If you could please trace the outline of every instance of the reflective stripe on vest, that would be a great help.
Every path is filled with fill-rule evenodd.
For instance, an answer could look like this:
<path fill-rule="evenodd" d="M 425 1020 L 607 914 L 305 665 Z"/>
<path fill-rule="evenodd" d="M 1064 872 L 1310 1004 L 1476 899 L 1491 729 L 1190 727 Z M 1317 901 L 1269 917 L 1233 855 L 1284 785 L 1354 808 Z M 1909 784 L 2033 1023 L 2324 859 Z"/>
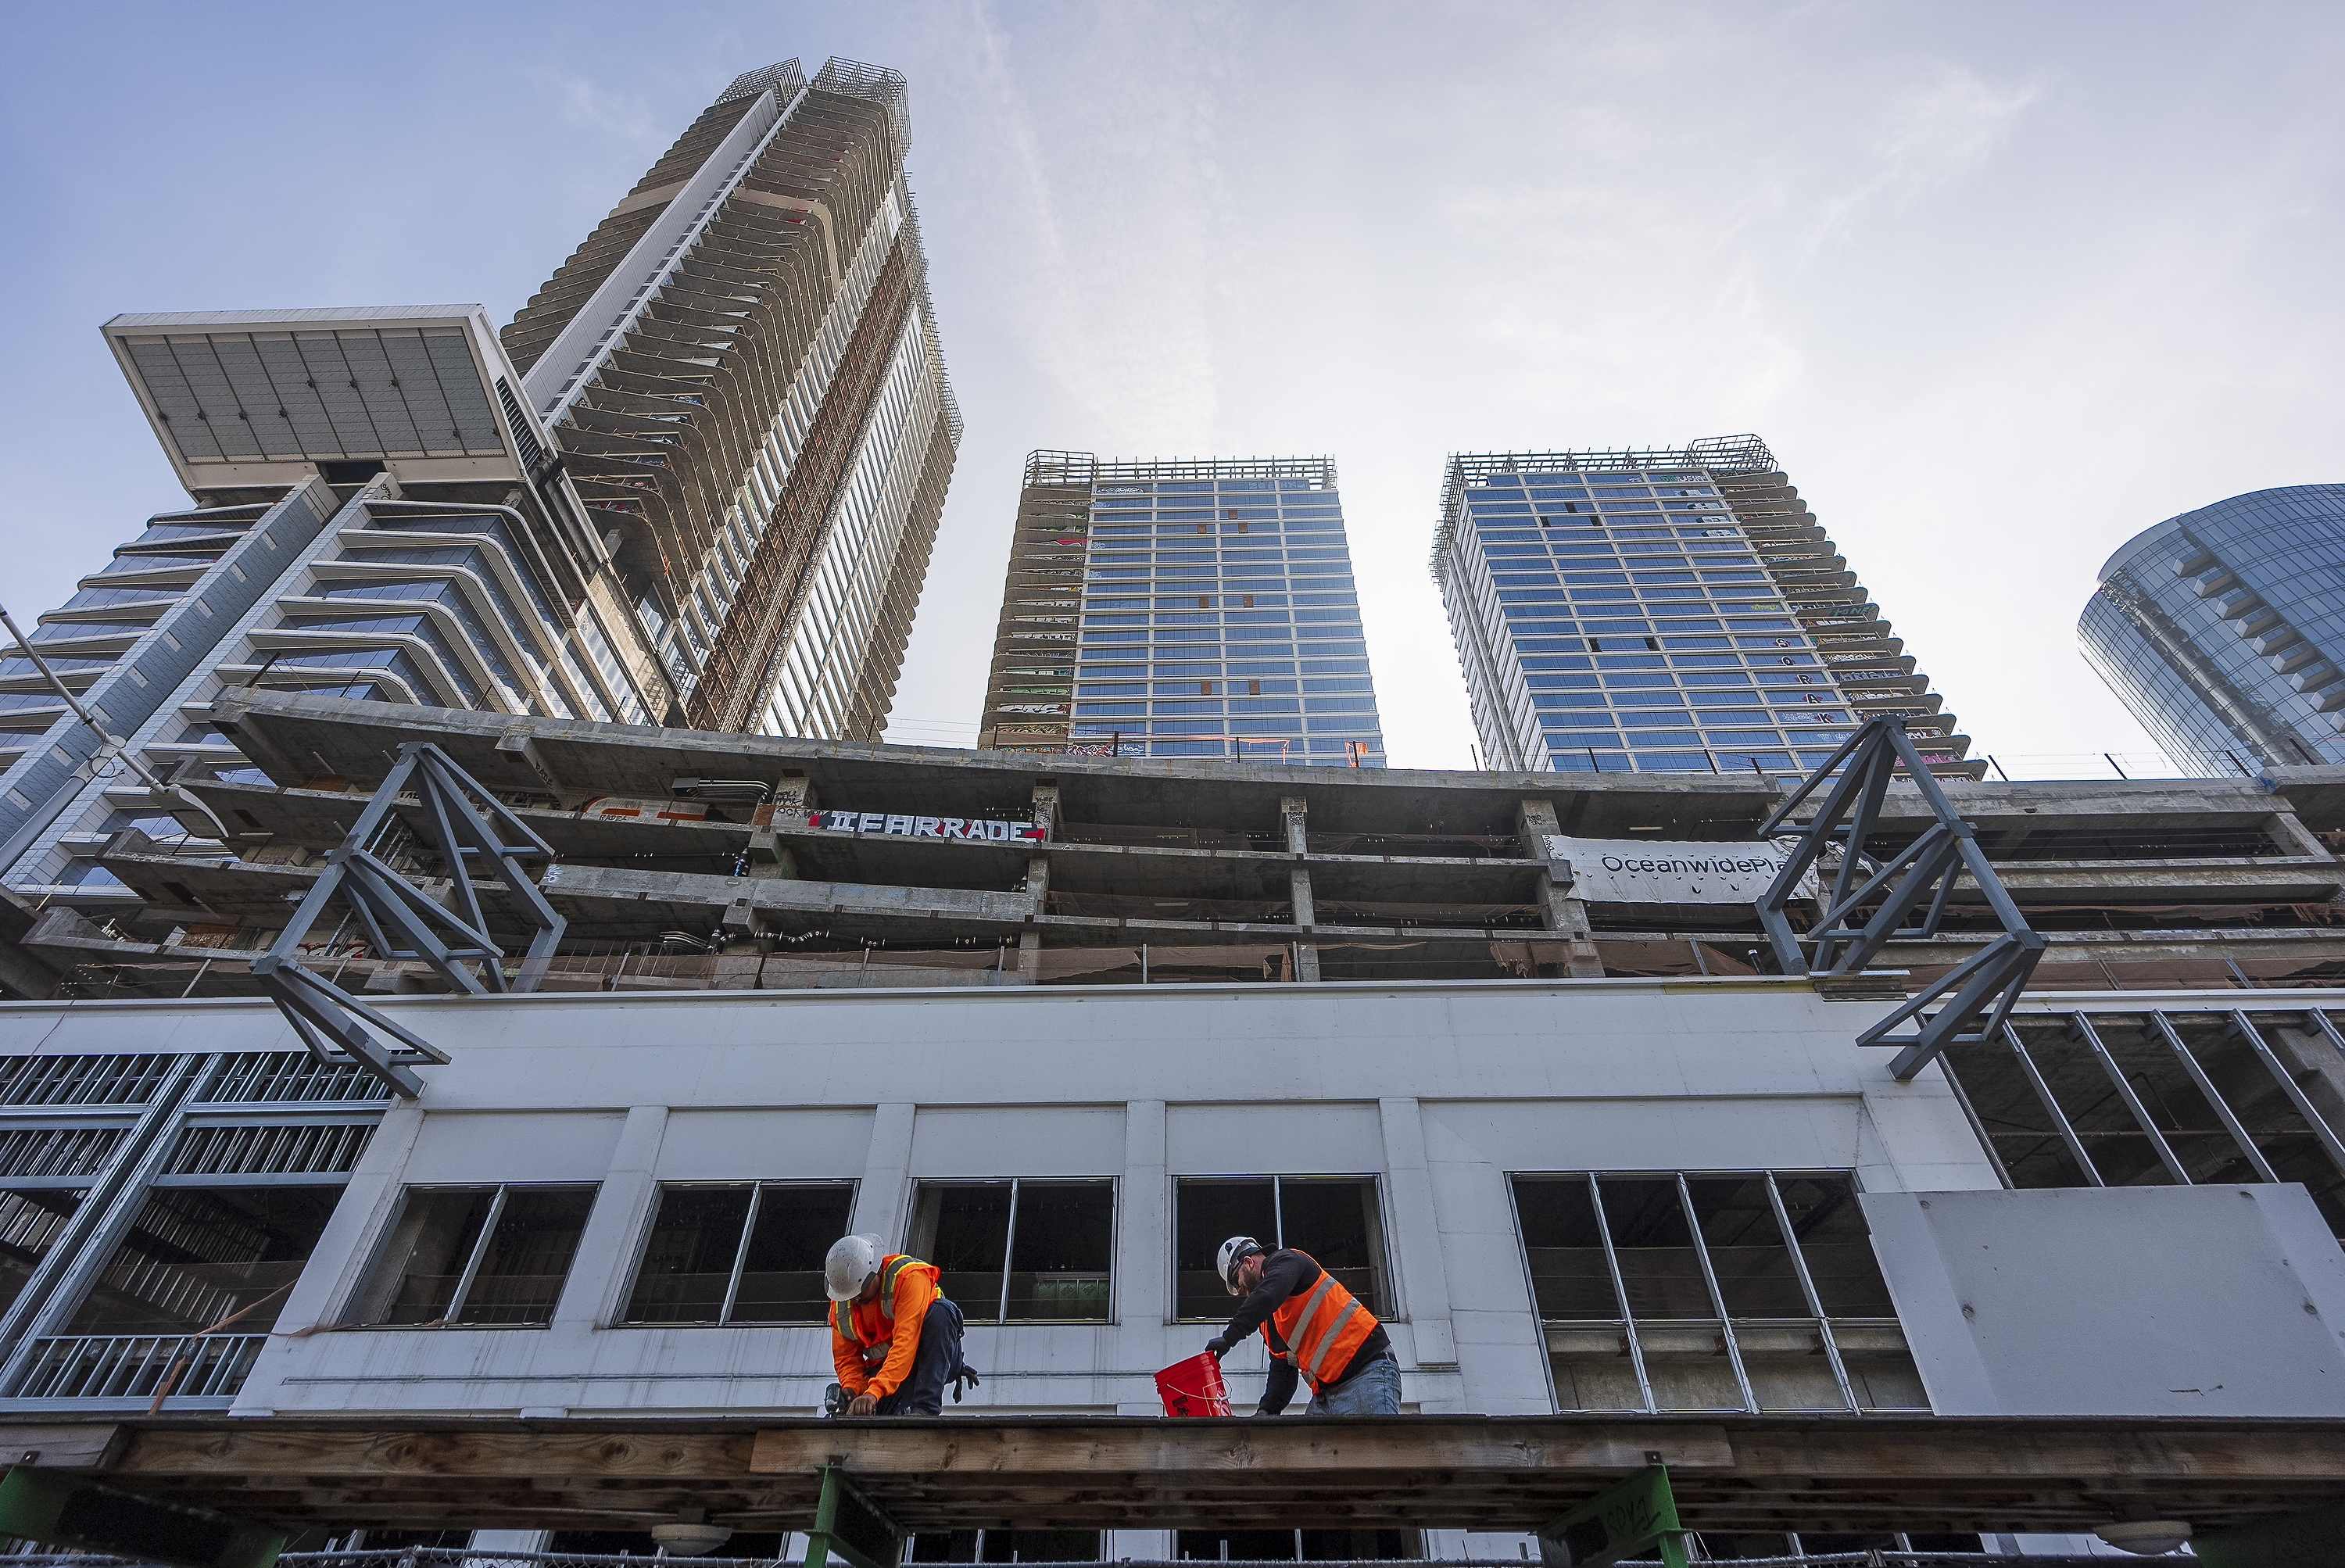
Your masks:
<path fill-rule="evenodd" d="M 1343 1371 L 1376 1327 L 1376 1321 L 1355 1296 L 1323 1268 L 1321 1277 L 1311 1290 L 1283 1304 L 1263 1331 L 1273 1355 L 1290 1360 L 1315 1389 L 1321 1388 L 1327 1375 Z M 1272 1339 L 1273 1325 L 1289 1348 L 1282 1352 Z"/>
<path fill-rule="evenodd" d="M 908 1255 L 892 1255 L 883 1259 L 879 1274 L 880 1289 L 877 1303 L 882 1319 L 884 1337 L 866 1345 L 855 1321 L 856 1306 L 855 1302 L 832 1302 L 832 1325 L 836 1333 L 858 1353 L 868 1372 L 884 1364 L 892 1345 L 896 1288 L 902 1271 L 909 1267 L 931 1267 Z"/>

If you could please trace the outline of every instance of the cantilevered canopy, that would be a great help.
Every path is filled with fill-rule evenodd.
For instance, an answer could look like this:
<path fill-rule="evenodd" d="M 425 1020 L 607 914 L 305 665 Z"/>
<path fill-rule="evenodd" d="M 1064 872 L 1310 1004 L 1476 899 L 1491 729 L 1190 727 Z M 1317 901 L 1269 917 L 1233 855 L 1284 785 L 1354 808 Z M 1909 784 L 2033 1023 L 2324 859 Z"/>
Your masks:
<path fill-rule="evenodd" d="M 297 483 L 321 463 L 381 462 L 405 477 L 429 480 L 517 479 L 543 455 L 543 429 L 510 394 L 518 380 L 479 305 L 427 306 L 123 315 L 106 323 L 107 338 L 178 473 L 191 492 L 235 485 Z"/>

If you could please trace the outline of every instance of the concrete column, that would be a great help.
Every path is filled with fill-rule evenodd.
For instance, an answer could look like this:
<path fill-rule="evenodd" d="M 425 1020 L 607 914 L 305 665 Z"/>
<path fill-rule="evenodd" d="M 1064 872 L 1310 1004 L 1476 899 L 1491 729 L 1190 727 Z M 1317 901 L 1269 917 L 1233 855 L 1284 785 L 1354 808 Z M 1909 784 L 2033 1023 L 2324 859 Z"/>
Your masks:
<path fill-rule="evenodd" d="M 2326 859 L 2334 858 L 2334 852 L 2307 827 L 2291 809 L 2275 812 L 2268 822 L 2269 835 L 2279 848 L 2292 855 L 2315 856 Z"/>
<path fill-rule="evenodd" d="M 1412 1329 L 1419 1366 L 1456 1367 L 1457 1355 L 1451 1320 L 1451 1305 L 1418 1101 L 1412 1096 L 1380 1099 L 1379 1113 L 1394 1232 L 1391 1248 L 1400 1277 L 1399 1298 Z"/>
<path fill-rule="evenodd" d="M 286 1334 L 329 1320 L 328 1315 L 360 1286 L 359 1273 L 370 1260 L 366 1244 L 378 1235 L 401 1200 L 404 1170 L 426 1119 L 422 1107 L 414 1102 L 394 1101 L 386 1108 L 303 1271 L 279 1316 L 278 1329 Z"/>
<path fill-rule="evenodd" d="M 1567 943 L 1567 971 L 1572 978 L 1600 978 L 1604 972 L 1594 942 L 1585 901 L 1572 896 L 1574 880 L 1568 864 L 1548 853 L 1548 836 L 1561 833 L 1559 820 L 1552 799 L 1525 799 L 1519 801 L 1517 822 L 1525 857 L 1540 863 L 1538 894 L 1546 910 L 1548 929 Z"/>
<path fill-rule="evenodd" d="M 1319 956 L 1315 944 L 1309 940 L 1309 932 L 1315 924 L 1315 910 L 1310 871 L 1302 860 L 1308 852 L 1307 828 L 1307 799 L 1303 797 L 1282 797 L 1281 808 L 1287 850 L 1297 861 L 1290 872 L 1293 921 L 1300 937 L 1295 945 L 1295 979 L 1316 983 L 1321 977 Z"/>
<path fill-rule="evenodd" d="M 1033 787 L 1031 814 L 1046 842 L 1055 835 L 1059 805 L 1059 789 L 1054 779 L 1038 780 Z M 1041 981 L 1041 937 L 1038 930 L 1029 929 L 1020 936 L 1019 971 L 1022 983 L 1034 984 Z M 1026 891 L 1039 912 L 1048 894 L 1050 868 L 1047 855 L 1034 855 L 1028 860 Z"/>
<path fill-rule="evenodd" d="M 886 1250 L 903 1245 L 904 1203 L 908 1188 L 916 1106 L 909 1103 L 888 1103 L 876 1106 L 866 1168 L 858 1190 L 853 1227 L 855 1233 L 878 1235 Z"/>
<path fill-rule="evenodd" d="M 1169 1320 L 1171 1299 L 1167 1240 L 1170 1234 L 1166 1105 L 1163 1101 L 1133 1101 L 1127 1105 L 1125 1164 L 1118 1195 L 1120 1212 L 1117 1231 L 1115 1310 L 1117 1321 L 1126 1329 L 1160 1328 Z M 1159 1414 L 1159 1404 L 1152 1398 L 1128 1413 Z"/>
<path fill-rule="evenodd" d="M 777 820 L 796 821 L 816 807 L 816 788 L 802 772 L 785 773 L 776 785 L 771 804 L 758 808 L 754 815 L 747 872 L 752 879 L 795 880 L 799 876 L 793 851 L 778 841 L 773 825 Z"/>
<path fill-rule="evenodd" d="M 575 1253 L 553 1319 L 554 1327 L 587 1329 L 614 1319 L 621 1308 L 621 1298 L 633 1283 L 628 1278 L 634 1242 L 648 1221 L 658 1196 L 655 1172 L 669 1112 L 665 1105 L 641 1105 L 630 1108 Z"/>

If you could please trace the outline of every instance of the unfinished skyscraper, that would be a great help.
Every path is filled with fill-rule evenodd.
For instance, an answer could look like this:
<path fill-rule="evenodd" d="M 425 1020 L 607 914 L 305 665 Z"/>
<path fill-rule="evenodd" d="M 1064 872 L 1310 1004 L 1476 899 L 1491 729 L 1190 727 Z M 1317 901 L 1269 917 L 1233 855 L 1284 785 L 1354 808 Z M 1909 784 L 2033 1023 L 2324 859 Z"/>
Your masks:
<path fill-rule="evenodd" d="M 1108 755 L 1213 757 L 1381 768 L 1386 760 L 1333 463 L 1323 459 L 1103 461 L 1085 453 L 1036 452 L 1028 460 L 979 742 L 981 748 Z"/>
<path fill-rule="evenodd" d="M 1783 772 L 1817 767 L 1867 717 L 1902 714 L 1934 769 L 1960 769 L 1969 743 L 1865 591 L 1758 436 L 1690 442 L 1685 449 L 1460 454 L 1450 459 L 1431 565 L 1447 607 L 1487 767 L 1562 771 Z"/>
<path fill-rule="evenodd" d="M 215 857 L 243 824 L 212 820 L 152 779 L 169 769 L 233 776 L 245 767 L 237 737 L 201 717 L 228 687 L 318 691 L 381 703 L 870 740 L 883 729 L 961 428 L 939 355 L 902 159 L 908 138 L 902 77 L 835 60 L 809 83 L 792 62 L 739 78 L 500 335 L 477 305 L 121 315 L 105 334 L 192 504 L 160 512 L 30 631 L 30 649 L 0 662 L 0 877 L 17 892 L 162 933 L 184 926 L 228 941 L 239 922 L 177 891 L 149 900 L 100 863 L 123 833 L 169 859 Z"/>
<path fill-rule="evenodd" d="M 659 159 L 502 332 L 532 406 L 555 428 L 568 473 L 602 527 L 631 599 L 685 698 L 683 720 L 693 728 L 873 740 L 884 729 L 962 427 L 938 346 L 917 222 L 902 165 L 910 140 L 906 81 L 895 72 L 834 59 L 809 84 L 793 60 L 740 76 Z"/>

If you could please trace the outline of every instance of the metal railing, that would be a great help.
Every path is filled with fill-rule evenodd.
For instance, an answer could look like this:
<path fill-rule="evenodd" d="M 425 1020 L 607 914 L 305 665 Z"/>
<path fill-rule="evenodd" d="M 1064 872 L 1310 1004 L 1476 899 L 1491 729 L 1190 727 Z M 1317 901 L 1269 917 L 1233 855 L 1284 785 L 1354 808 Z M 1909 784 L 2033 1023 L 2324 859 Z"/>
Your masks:
<path fill-rule="evenodd" d="M 268 1337 L 264 1334 L 245 1335 L 188 1335 L 77 1336 L 36 1339 L 23 1375 L 9 1395 L 23 1400 L 148 1399 L 167 1389 L 173 1399 L 231 1399 L 241 1388 Z"/>

